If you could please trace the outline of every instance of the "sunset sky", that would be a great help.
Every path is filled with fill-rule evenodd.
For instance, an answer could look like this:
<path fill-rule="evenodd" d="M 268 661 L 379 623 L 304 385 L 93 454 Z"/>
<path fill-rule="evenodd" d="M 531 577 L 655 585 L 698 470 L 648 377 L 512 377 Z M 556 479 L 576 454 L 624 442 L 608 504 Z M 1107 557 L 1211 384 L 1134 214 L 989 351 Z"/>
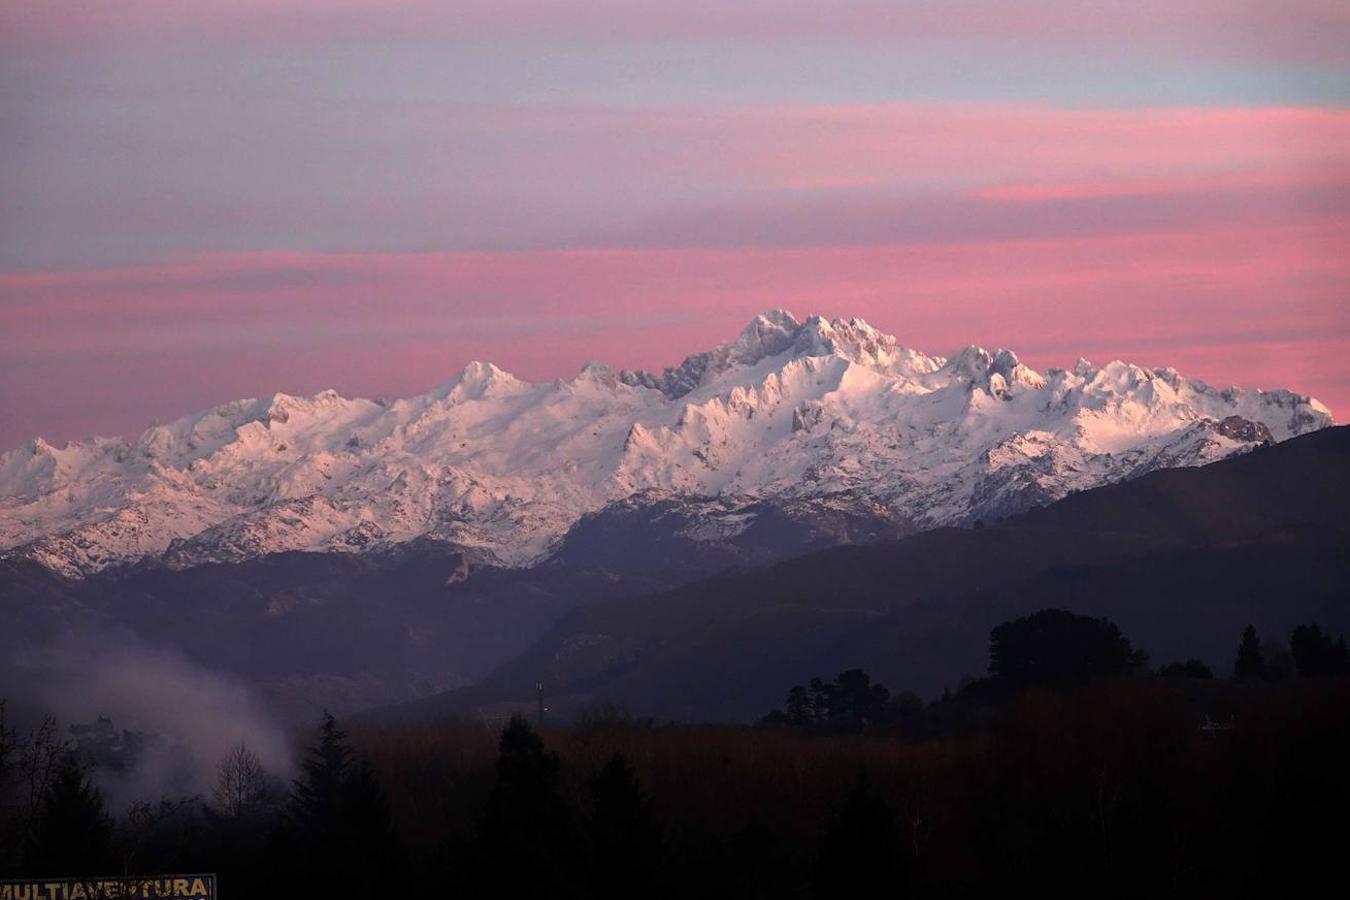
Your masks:
<path fill-rule="evenodd" d="M 1342 422 L 1350 417 L 1350 4 L 1340 0 L 1111 0 L 743 2 L 327 0 L 0 0 L 0 451 L 39 434 L 52 441 L 124 433 L 232 398 L 336 388 L 349 395 L 396 396 L 425 391 L 480 358 L 532 380 L 570 375 L 588 359 L 656 369 L 732 336 L 753 314 L 767 308 L 862 317 L 920 351 L 947 355 L 966 343 L 1010 347 L 1036 367 L 1120 358 L 1225 385 L 1290 388 L 1323 399 Z"/>

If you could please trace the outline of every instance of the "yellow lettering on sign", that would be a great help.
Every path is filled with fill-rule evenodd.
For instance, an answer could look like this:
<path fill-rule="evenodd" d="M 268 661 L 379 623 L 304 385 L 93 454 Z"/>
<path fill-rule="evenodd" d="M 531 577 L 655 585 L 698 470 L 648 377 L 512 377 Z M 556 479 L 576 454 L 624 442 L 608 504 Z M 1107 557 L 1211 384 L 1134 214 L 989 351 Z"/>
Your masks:
<path fill-rule="evenodd" d="M 201 878 L 197 878 L 193 881 L 190 892 L 194 897 L 205 895 L 208 891 L 204 882 Z"/>

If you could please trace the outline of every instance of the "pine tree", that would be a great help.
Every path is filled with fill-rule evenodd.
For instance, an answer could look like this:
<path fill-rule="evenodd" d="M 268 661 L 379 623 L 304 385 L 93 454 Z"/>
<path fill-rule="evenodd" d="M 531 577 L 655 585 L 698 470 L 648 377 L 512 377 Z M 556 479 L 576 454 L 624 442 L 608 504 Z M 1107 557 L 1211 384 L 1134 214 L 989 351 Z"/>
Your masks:
<path fill-rule="evenodd" d="M 815 877 L 815 897 L 820 898 L 838 898 L 846 900 L 864 896 L 903 896 L 908 893 L 900 858 L 902 849 L 894 813 L 864 775 L 846 797 L 837 817 L 827 833 Z"/>
<path fill-rule="evenodd" d="M 325 711 L 320 727 L 320 737 L 303 764 L 302 778 L 293 785 L 289 815 L 299 847 L 306 891 L 316 896 L 340 896 L 356 898 L 378 898 L 398 892 L 397 844 L 387 805 L 373 770 L 364 760 L 357 760 L 347 738 L 331 714 Z"/>
<path fill-rule="evenodd" d="M 592 895 L 601 900 L 608 898 L 649 897 L 659 888 L 664 848 L 664 835 L 653 814 L 653 800 L 641 790 L 634 769 L 627 765 L 622 756 L 615 754 L 588 783 L 589 808 L 585 823 L 590 859 Z"/>
<path fill-rule="evenodd" d="M 1350 664 L 1347 658 L 1347 649 L 1343 635 L 1338 641 L 1334 641 L 1330 634 L 1323 633 L 1317 624 L 1297 626 L 1291 634 L 1290 647 L 1296 670 L 1300 677 L 1310 677 L 1333 676 L 1346 674 Z"/>
<path fill-rule="evenodd" d="M 480 889 L 488 888 L 498 896 L 503 884 L 509 885 L 511 895 L 565 897 L 579 895 L 578 842 L 574 819 L 559 792 L 559 759 L 556 753 L 545 753 L 542 740 L 524 718 L 515 715 L 500 738 L 496 780 L 487 801 L 479 830 Z"/>
<path fill-rule="evenodd" d="M 830 718 L 840 730 L 856 731 L 878 723 L 885 717 L 886 705 L 890 698 L 889 690 L 882 684 L 873 682 L 865 670 L 853 669 L 841 673 L 836 677 Z"/>
<path fill-rule="evenodd" d="M 1248 625 L 1244 630 L 1234 666 L 1234 675 L 1239 678 L 1260 678 L 1267 676 L 1267 668 L 1265 659 L 1260 646 L 1260 642 L 1254 626 Z"/>
<path fill-rule="evenodd" d="M 361 760 L 353 765 L 343 787 L 343 816 L 344 844 L 347 852 L 360 855 L 361 863 L 348 873 L 350 880 L 343 890 L 346 896 L 379 898 L 399 895 L 401 881 L 399 847 L 387 801 L 374 771 L 367 761 Z"/>
<path fill-rule="evenodd" d="M 88 780 L 73 758 L 67 757 L 60 765 L 43 795 L 36 820 L 30 834 L 25 856 L 27 875 L 94 876 L 102 874 L 109 863 L 112 828 L 101 794 Z"/>
<path fill-rule="evenodd" d="M 815 724 L 817 712 L 812 695 L 801 685 L 790 688 L 785 707 L 785 716 L 787 724 L 799 728 L 809 728 Z"/>
<path fill-rule="evenodd" d="M 343 787 L 351 767 L 353 754 L 343 731 L 339 729 L 333 716 L 326 709 L 321 720 L 319 742 L 309 750 L 308 756 L 302 766 L 303 772 L 301 779 L 295 782 L 292 792 L 291 817 L 303 832 L 315 838 L 326 835 L 338 822 Z"/>

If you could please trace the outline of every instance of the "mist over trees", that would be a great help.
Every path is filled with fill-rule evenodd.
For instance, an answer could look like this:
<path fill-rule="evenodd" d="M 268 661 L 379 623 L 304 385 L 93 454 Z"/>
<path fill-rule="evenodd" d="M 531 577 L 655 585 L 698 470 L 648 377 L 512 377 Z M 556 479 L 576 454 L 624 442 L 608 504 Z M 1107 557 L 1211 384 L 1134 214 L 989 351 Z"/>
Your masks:
<path fill-rule="evenodd" d="M 213 790 L 213 797 L 216 807 L 226 816 L 233 819 L 241 819 L 249 817 L 256 813 L 267 799 L 269 780 L 260 760 L 248 747 L 246 743 L 241 742 L 232 748 L 219 765 L 217 780 Z"/>
<path fill-rule="evenodd" d="M 543 729 L 516 715 L 499 731 L 455 720 L 397 728 L 323 718 L 305 741 L 297 778 L 288 787 L 242 742 L 221 756 L 210 796 L 149 798 L 121 811 L 110 809 L 95 780 L 105 756 L 80 752 L 51 718 L 23 732 L 0 720 L 0 875 L 109 875 L 215 870 L 233 897 L 545 896 L 562 898 L 860 896 L 880 887 L 888 897 L 981 896 L 1007 890 L 1065 891 L 1093 883 L 1102 895 L 1131 896 L 1161 887 L 1168 893 L 1301 893 L 1350 835 L 1347 709 L 1350 703 L 1342 640 L 1309 623 L 1294 630 L 1285 649 L 1248 630 L 1235 643 L 1235 659 L 1287 655 L 1290 666 L 1245 668 L 1241 677 L 1220 678 L 1194 658 L 1146 671 L 1140 654 L 1111 622 L 1047 610 L 992 629 L 988 673 L 929 703 L 877 683 L 859 668 L 791 687 L 785 705 L 754 727 L 659 724 L 603 702 L 588 709 L 575 727 Z M 1102 655 L 1085 661 L 1085 645 Z"/>

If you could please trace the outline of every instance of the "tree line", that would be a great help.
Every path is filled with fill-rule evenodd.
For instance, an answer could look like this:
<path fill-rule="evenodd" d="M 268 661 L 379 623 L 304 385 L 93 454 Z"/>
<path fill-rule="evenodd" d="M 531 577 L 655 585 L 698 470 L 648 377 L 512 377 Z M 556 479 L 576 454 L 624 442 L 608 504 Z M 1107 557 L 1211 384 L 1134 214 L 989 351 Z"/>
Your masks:
<path fill-rule="evenodd" d="M 1185 661 L 1154 669 L 1111 622 L 1049 610 L 992 629 L 988 673 L 933 704 L 888 690 L 857 669 L 795 687 L 760 727 L 665 725 L 631 719 L 617 706 L 596 707 L 571 727 L 542 729 L 517 716 L 496 733 L 473 721 L 382 727 L 322 717 L 290 784 L 282 783 L 242 744 L 225 755 L 209 797 L 155 800 L 112 815 L 93 779 L 50 720 L 25 736 L 0 723 L 0 877 L 216 871 L 229 897 L 855 897 L 864 895 L 974 897 L 1010 890 L 1119 896 L 1153 893 L 1302 895 L 1312 889 L 1350 837 L 1345 811 L 1350 800 L 1350 685 L 1345 677 L 1344 643 L 1309 625 L 1295 630 L 1287 649 L 1262 642 L 1251 628 L 1238 641 L 1232 678 L 1216 679 L 1201 662 Z M 1198 728 L 1196 700 L 1221 705 L 1229 730 Z"/>
<path fill-rule="evenodd" d="M 758 724 L 767 727 L 785 727 L 811 734 L 839 734 L 875 730 L 915 738 L 931 737 L 978 721 L 981 713 L 1030 688 L 1084 686 L 1096 680 L 1146 675 L 1168 678 L 1214 679 L 1214 672 L 1202 661 L 1195 658 L 1169 663 L 1149 671 L 1147 655 L 1134 647 L 1113 622 L 1057 609 L 1046 609 L 999 625 L 990 632 L 988 673 L 984 677 L 966 680 L 957 691 L 927 704 L 910 691 L 894 694 L 862 669 L 845 670 L 829 682 L 818 676 L 788 690 L 783 706 L 770 711 Z M 1232 669 L 1232 678 L 1274 682 L 1293 676 L 1306 679 L 1350 675 L 1350 660 L 1344 635 L 1334 639 L 1314 623 L 1294 627 L 1287 648 L 1261 640 L 1253 626 L 1247 626 L 1239 641 Z"/>

